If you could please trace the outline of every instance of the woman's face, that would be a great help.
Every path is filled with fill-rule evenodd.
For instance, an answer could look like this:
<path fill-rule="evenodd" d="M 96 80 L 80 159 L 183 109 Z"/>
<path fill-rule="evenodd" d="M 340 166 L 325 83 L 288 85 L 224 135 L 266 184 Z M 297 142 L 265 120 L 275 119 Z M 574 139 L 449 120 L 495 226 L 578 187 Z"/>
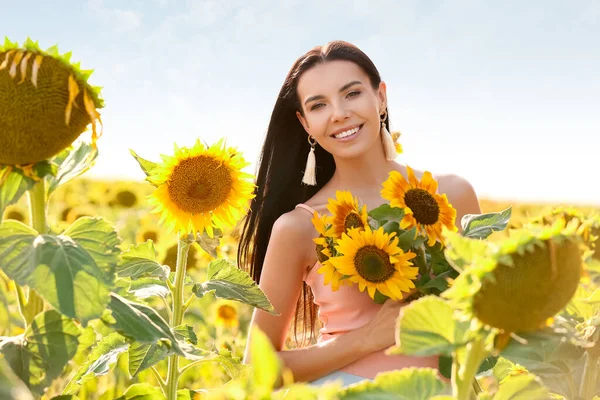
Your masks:
<path fill-rule="evenodd" d="M 379 134 L 381 124 L 379 115 L 384 112 L 386 105 L 386 87 L 382 81 L 378 89 L 373 89 L 369 76 L 354 62 L 337 60 L 320 63 L 303 73 L 298 82 L 298 95 L 304 114 L 297 112 L 297 116 L 307 132 L 315 138 L 319 145 L 336 157 L 351 158 L 359 156 L 369 151 L 374 145 L 381 146 Z"/>

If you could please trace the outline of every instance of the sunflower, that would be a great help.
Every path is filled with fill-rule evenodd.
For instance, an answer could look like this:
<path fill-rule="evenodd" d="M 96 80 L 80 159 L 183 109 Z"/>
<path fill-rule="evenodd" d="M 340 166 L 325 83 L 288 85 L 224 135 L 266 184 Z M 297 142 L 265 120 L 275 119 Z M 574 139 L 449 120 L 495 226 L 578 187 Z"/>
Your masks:
<path fill-rule="evenodd" d="M 112 204 L 119 207 L 128 208 L 134 208 L 138 203 L 139 194 L 132 188 L 127 185 L 118 185 L 116 189 L 113 191 L 112 198 Z"/>
<path fill-rule="evenodd" d="M 31 165 L 50 158 L 69 146 L 85 131 L 87 126 L 91 123 L 92 133 L 92 142 L 94 146 L 99 134 L 95 125 L 102 122 L 97 109 L 103 107 L 103 102 L 100 96 L 100 88 L 91 86 L 87 82 L 92 71 L 81 70 L 78 63 L 73 65 L 70 61 L 71 53 L 60 55 L 56 46 L 44 51 L 40 49 L 38 44 L 28 39 L 22 47 L 5 39 L 4 45 L 0 45 L 0 133 L 0 164 L 24 166 L 24 170 L 30 169 Z"/>
<path fill-rule="evenodd" d="M 144 243 L 148 240 L 152 240 L 153 243 L 159 243 L 161 238 L 160 229 L 157 227 L 150 224 L 146 224 L 141 226 L 136 235 L 136 242 L 140 243 Z"/>
<path fill-rule="evenodd" d="M 397 154 L 401 154 L 403 153 L 403 149 L 402 145 L 398 142 L 399 137 L 401 136 L 401 132 L 399 131 L 392 131 L 391 134 L 395 146 L 396 152 Z"/>
<path fill-rule="evenodd" d="M 162 259 L 162 264 L 167 266 L 174 272 L 176 271 L 176 267 L 178 251 L 178 244 L 174 243 L 166 249 L 165 253 Z M 197 243 L 192 243 L 189 248 L 187 260 L 186 269 L 188 271 L 193 269 L 197 269 L 200 265 L 198 258 L 199 251 Z"/>
<path fill-rule="evenodd" d="M 206 231 L 209 236 L 213 238 L 213 229 L 218 228 L 223 230 L 234 226 L 239 219 L 245 215 L 249 206 L 249 200 L 253 198 L 254 185 L 252 175 L 241 172 L 242 168 L 249 165 L 235 148 L 225 148 L 224 139 L 206 148 L 199 139 L 192 148 L 175 148 L 175 156 L 162 156 L 164 162 L 153 169 L 147 179 L 158 188 L 150 197 L 150 203 L 156 206 L 153 212 L 162 213 L 160 223 L 166 221 L 166 226 L 183 234 Z"/>
<path fill-rule="evenodd" d="M 399 300 L 403 298 L 403 292 L 408 292 L 415 287 L 413 280 L 417 277 L 418 268 L 413 266 L 409 260 L 417 256 L 411 252 L 404 252 L 398 245 L 398 240 L 394 233 L 390 234 L 385 233 L 382 226 L 374 232 L 368 225 L 364 230 L 354 230 L 349 234 L 343 234 L 335 249 L 343 256 L 331 257 L 330 261 L 341 274 L 349 276 L 348 281 L 357 283 L 361 292 L 367 289 L 370 297 L 374 299 L 376 291 L 394 300 Z"/>
<path fill-rule="evenodd" d="M 510 231 L 510 237 L 497 244 L 490 243 L 481 247 L 483 250 L 468 255 L 470 262 L 448 290 L 442 294 L 447 298 L 470 319 L 474 316 L 482 323 L 506 332 L 523 332 L 534 331 L 544 327 L 553 316 L 565 307 L 574 295 L 583 272 L 583 240 L 578 231 L 578 221 L 574 220 L 567 224 L 562 217 L 551 226 L 533 226 Z M 476 249 L 467 243 L 476 240 L 463 237 L 455 233 L 447 233 L 450 249 L 460 252 L 460 249 Z"/>
<path fill-rule="evenodd" d="M 397 171 L 390 172 L 389 177 L 383 184 L 381 195 L 384 199 L 389 200 L 392 207 L 404 208 L 404 215 L 399 228 L 409 230 L 416 226 L 418 230 L 429 238 L 428 245 L 433 246 L 437 240 L 443 242 L 442 230 L 443 226 L 451 230 L 456 231 L 455 223 L 456 211 L 448 201 L 446 194 L 441 195 L 437 194 L 438 183 L 433 178 L 430 172 L 426 171 L 423 176 L 421 182 L 417 180 L 412 169 L 407 165 L 408 181 Z"/>
<path fill-rule="evenodd" d="M 25 209 L 15 204 L 11 205 L 9 205 L 4 211 L 4 218 L 6 219 L 10 219 L 19 221 L 27 224 L 29 219 L 28 214 Z"/>
<path fill-rule="evenodd" d="M 238 314 L 237 308 L 230 302 L 220 301 L 222 302 L 217 302 L 215 313 L 215 318 L 214 322 L 215 326 L 223 327 L 228 328 L 234 328 L 239 325 Z"/>
<path fill-rule="evenodd" d="M 329 199 L 327 207 L 331 214 L 328 220 L 332 226 L 324 235 L 337 239 L 352 229 L 364 229 L 368 224 L 368 219 L 367 210 L 365 204 L 359 209 L 358 199 L 352 196 L 351 192 L 347 191 L 336 191 L 336 199 Z"/>
<path fill-rule="evenodd" d="M 333 264 L 331 264 L 330 259 L 333 255 L 335 242 L 333 238 L 326 236 L 328 217 L 324 215 L 322 216 L 315 212 L 312 219 L 312 222 L 320 236 L 312 240 L 316 243 L 316 249 L 317 259 L 321 265 L 316 272 L 324 275 L 324 284 L 327 285 L 331 284 L 333 292 L 339 290 L 340 284 L 346 284 L 350 285 L 353 283 L 343 278 L 343 275 L 339 273 Z"/>

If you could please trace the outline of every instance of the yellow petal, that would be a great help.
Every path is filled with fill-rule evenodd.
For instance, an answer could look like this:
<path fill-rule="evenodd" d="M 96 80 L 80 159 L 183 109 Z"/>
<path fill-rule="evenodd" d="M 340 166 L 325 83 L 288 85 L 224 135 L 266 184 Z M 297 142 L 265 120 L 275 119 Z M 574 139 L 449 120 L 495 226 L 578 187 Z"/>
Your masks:
<path fill-rule="evenodd" d="M 5 58 L 1 64 L 0 65 L 0 70 L 1 70 L 5 69 L 8 65 L 8 61 L 11 55 L 15 53 L 17 51 L 15 50 L 11 50 L 6 53 Z"/>
<path fill-rule="evenodd" d="M 9 75 L 14 79 L 16 77 L 17 73 L 17 69 L 21 61 L 25 54 L 24 52 L 18 52 L 15 56 L 11 65 L 11 67 L 9 71 Z"/>
<path fill-rule="evenodd" d="M 23 83 L 25 81 L 26 77 L 27 68 L 29 59 L 30 59 L 33 53 L 28 52 L 22 61 L 20 67 L 22 78 L 19 82 L 19 84 Z"/>
<path fill-rule="evenodd" d="M 32 75 L 31 79 L 32 83 L 36 88 L 37 86 L 37 81 L 38 73 L 43 61 L 43 56 L 41 55 L 37 55 L 34 60 L 32 67 Z"/>
<path fill-rule="evenodd" d="M 71 116 L 72 108 L 76 98 L 80 91 L 79 87 L 72 75 L 69 75 L 68 82 L 69 97 L 65 112 L 65 125 L 69 126 Z"/>

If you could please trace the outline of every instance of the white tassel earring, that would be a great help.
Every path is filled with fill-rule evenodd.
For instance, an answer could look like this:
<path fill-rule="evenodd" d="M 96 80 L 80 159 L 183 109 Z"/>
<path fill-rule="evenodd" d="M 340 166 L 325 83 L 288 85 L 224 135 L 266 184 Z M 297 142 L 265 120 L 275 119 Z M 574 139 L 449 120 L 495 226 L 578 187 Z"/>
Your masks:
<path fill-rule="evenodd" d="M 316 185 L 316 163 L 315 152 L 314 154 L 315 149 L 316 139 L 310 135 L 308 137 L 308 141 L 311 147 L 310 152 L 309 152 L 302 182 L 307 185 L 314 186 Z"/>
<path fill-rule="evenodd" d="M 394 141 L 391 134 L 387 129 L 385 123 L 387 116 L 387 108 L 381 118 L 381 138 L 386 159 L 387 160 L 393 160 L 396 158 L 397 154 Z"/>

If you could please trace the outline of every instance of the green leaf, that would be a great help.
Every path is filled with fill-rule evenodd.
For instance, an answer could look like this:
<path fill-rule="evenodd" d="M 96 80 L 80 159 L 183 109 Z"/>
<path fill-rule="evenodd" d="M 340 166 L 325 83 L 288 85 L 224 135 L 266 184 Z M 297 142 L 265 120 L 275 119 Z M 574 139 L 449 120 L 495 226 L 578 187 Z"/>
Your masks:
<path fill-rule="evenodd" d="M 148 239 L 145 243 L 141 243 L 137 245 L 133 245 L 126 251 L 122 255 L 122 260 L 117 269 L 118 276 L 123 277 L 129 277 L 134 280 L 143 277 L 156 277 L 163 280 L 167 280 L 170 270 L 169 266 L 161 265 L 156 259 L 156 252 L 152 241 Z"/>
<path fill-rule="evenodd" d="M 278 315 L 266 296 L 250 276 L 246 272 L 239 269 L 234 265 L 226 260 L 220 259 L 211 261 L 208 267 L 208 280 L 203 283 L 196 283 L 192 290 L 198 297 L 202 297 L 207 293 L 214 292 L 215 297 L 239 301 L 246 304 L 256 307 L 268 312 L 273 315 Z"/>
<path fill-rule="evenodd" d="M 106 285 L 112 286 L 114 279 L 114 275 L 121 251 L 118 246 L 121 244 L 121 240 L 113 226 L 103 218 L 95 217 L 80 217 L 61 234 L 68 236 L 91 255 L 98 266 L 104 271 Z"/>
<path fill-rule="evenodd" d="M 526 374 L 524 375 L 519 375 L 506 380 L 503 384 L 500 385 L 498 391 L 493 398 L 493 400 L 510 400 L 533 399 L 547 399 L 549 395 L 548 390 L 536 376 L 532 374 Z"/>
<path fill-rule="evenodd" d="M 150 385 L 146 383 L 132 384 L 123 395 L 115 400 L 166 400 L 166 398 L 163 394 L 160 388 L 155 387 Z"/>
<path fill-rule="evenodd" d="M 400 222 L 404 216 L 404 209 L 396 207 L 391 207 L 389 204 L 385 203 L 369 211 L 368 215 L 379 223 L 380 226 L 384 225 L 387 222 Z"/>
<path fill-rule="evenodd" d="M 52 160 L 59 165 L 55 175 L 46 178 L 48 182 L 48 196 L 60 185 L 63 184 L 84 173 L 92 167 L 98 155 L 98 150 L 89 144 L 81 142 L 78 147 L 74 149 L 70 148 L 65 150 L 58 155 Z"/>
<path fill-rule="evenodd" d="M 179 354 L 184 356 L 186 355 L 177 342 L 175 335 L 169 326 L 155 310 L 143 304 L 132 302 L 111 292 L 110 299 L 109 308 L 115 321 L 114 327 L 125 335 L 134 339 L 140 342 L 152 344 L 162 340 L 166 346 L 171 347 Z"/>
<path fill-rule="evenodd" d="M 198 345 L 198 338 L 194 331 L 192 327 L 186 324 L 184 324 L 173 328 L 177 339 L 181 341 L 186 341 L 194 345 Z"/>
<path fill-rule="evenodd" d="M 72 395 L 61 395 L 53 397 L 52 396 L 51 400 L 80 400 L 78 396 Z"/>
<path fill-rule="evenodd" d="M 87 251 L 75 241 L 67 236 L 39 235 L 32 229 L 17 221 L 8 221 L 0 225 L 0 265 L 8 276 L 22 286 L 27 285 L 34 289 L 47 301 L 64 315 L 78 319 L 85 326 L 89 320 L 99 317 L 107 306 L 110 289 L 107 285 L 108 276 L 106 271 L 101 268 Z"/>
<path fill-rule="evenodd" d="M 457 347 L 465 346 L 464 337 L 469 327 L 469 322 L 460 322 L 453 319 L 453 310 L 447 302 L 436 296 L 425 296 L 403 307 L 398 321 L 396 341 L 397 345 L 390 349 L 390 354 L 402 354 L 415 356 L 450 355 Z"/>
<path fill-rule="evenodd" d="M 194 400 L 200 398 L 202 394 L 208 393 L 208 390 L 204 389 L 195 390 L 187 389 L 181 389 L 177 391 L 177 400 Z"/>
<path fill-rule="evenodd" d="M 162 342 L 158 342 L 154 344 L 147 344 L 138 342 L 134 342 L 129 350 L 129 372 L 134 379 L 138 374 L 148 368 L 161 361 L 171 354 L 170 348 Z"/>
<path fill-rule="evenodd" d="M 16 337 L 9 338 L 0 344 L 0 350 L 17 376 L 35 393 L 42 394 L 54 378 L 58 377 L 68 362 L 75 354 L 77 350 L 80 331 L 73 321 L 54 310 L 50 310 L 37 315 L 24 333 Z"/>
<path fill-rule="evenodd" d="M 429 263 L 431 267 L 433 274 L 438 275 L 442 274 L 448 271 L 452 271 L 453 269 L 446 258 L 444 251 L 444 246 L 440 242 L 436 242 L 434 246 L 427 246 L 426 251 L 429 256 Z"/>
<path fill-rule="evenodd" d="M 398 246 L 403 249 L 404 252 L 408 251 L 412 248 L 421 246 L 425 241 L 425 237 L 417 235 L 417 229 L 418 228 L 414 227 L 407 231 L 401 231 L 398 236 L 399 241 Z"/>
<path fill-rule="evenodd" d="M 159 167 L 159 164 L 146 160 L 137 155 L 135 151 L 131 149 L 130 148 L 130 153 L 136 160 L 140 166 L 142 170 L 146 175 L 148 177 L 150 176 L 155 169 Z M 157 186 L 151 182 L 146 177 L 146 180 L 155 186 Z"/>
<path fill-rule="evenodd" d="M 466 238 L 457 233 L 446 230 L 444 234 L 446 246 L 444 252 L 446 258 L 452 267 L 456 270 L 460 272 L 468 266 L 472 264 L 479 259 L 487 259 L 488 261 L 492 258 L 489 256 L 490 244 L 486 241 L 468 238 Z"/>
<path fill-rule="evenodd" d="M 136 280 L 130 281 L 128 291 L 133 294 L 140 299 L 144 299 L 152 296 L 156 296 L 166 298 L 170 292 L 166 285 L 163 281 L 157 279 L 149 278 L 141 278 Z"/>
<path fill-rule="evenodd" d="M 6 333 L 3 331 L 10 332 L 10 323 L 11 317 L 9 313 L 9 308 L 8 299 L 6 298 L 4 290 L 0 290 L 0 337 Z M 2 284 L 1 280 L 0 284 Z"/>
<path fill-rule="evenodd" d="M 119 355 L 126 351 L 130 345 L 129 341 L 124 337 L 117 333 L 113 333 L 101 339 L 89 355 L 86 362 L 77 371 L 77 372 L 67 385 L 63 391 L 64 394 L 76 394 L 80 386 L 84 384 L 88 381 L 96 377 L 105 375 L 110 371 L 110 367 L 116 362 Z"/>
<path fill-rule="evenodd" d="M 34 400 L 34 398 L 27 386 L 15 375 L 5 359 L 0 359 L 0 399 L 9 400 Z"/>
<path fill-rule="evenodd" d="M 339 396 L 339 400 L 362 399 L 387 399 L 410 400 L 428 400 L 433 396 L 443 394 L 447 389 L 446 384 L 439 378 L 437 370 L 430 368 L 420 368 L 410 367 L 400 370 L 381 373 L 377 375 L 373 381 L 368 380 L 360 382 L 340 391 Z"/>
<path fill-rule="evenodd" d="M 278 379 L 282 365 L 268 337 L 257 327 L 253 327 L 251 332 L 250 349 L 250 354 L 252 369 L 252 382 L 259 393 L 270 393 Z"/>
<path fill-rule="evenodd" d="M 0 166 L 0 223 L 1 221 L 6 207 L 19 201 L 22 195 L 33 186 L 34 182 L 30 179 L 23 176 L 21 173 L 14 171 L 7 173 L 6 167 Z"/>
<path fill-rule="evenodd" d="M 500 212 L 495 212 L 483 214 L 466 214 L 461 220 L 461 225 L 463 229 L 462 236 L 478 239 L 485 239 L 495 231 L 500 231 L 505 229 L 511 217 L 511 207 L 510 207 Z"/>
<path fill-rule="evenodd" d="M 217 254 L 216 249 L 219 245 L 223 234 L 221 230 L 216 227 L 213 231 L 213 238 L 209 237 L 207 233 L 204 230 L 201 234 L 199 233 L 197 234 L 196 241 L 204 251 L 205 251 L 213 258 L 217 258 Z"/>

